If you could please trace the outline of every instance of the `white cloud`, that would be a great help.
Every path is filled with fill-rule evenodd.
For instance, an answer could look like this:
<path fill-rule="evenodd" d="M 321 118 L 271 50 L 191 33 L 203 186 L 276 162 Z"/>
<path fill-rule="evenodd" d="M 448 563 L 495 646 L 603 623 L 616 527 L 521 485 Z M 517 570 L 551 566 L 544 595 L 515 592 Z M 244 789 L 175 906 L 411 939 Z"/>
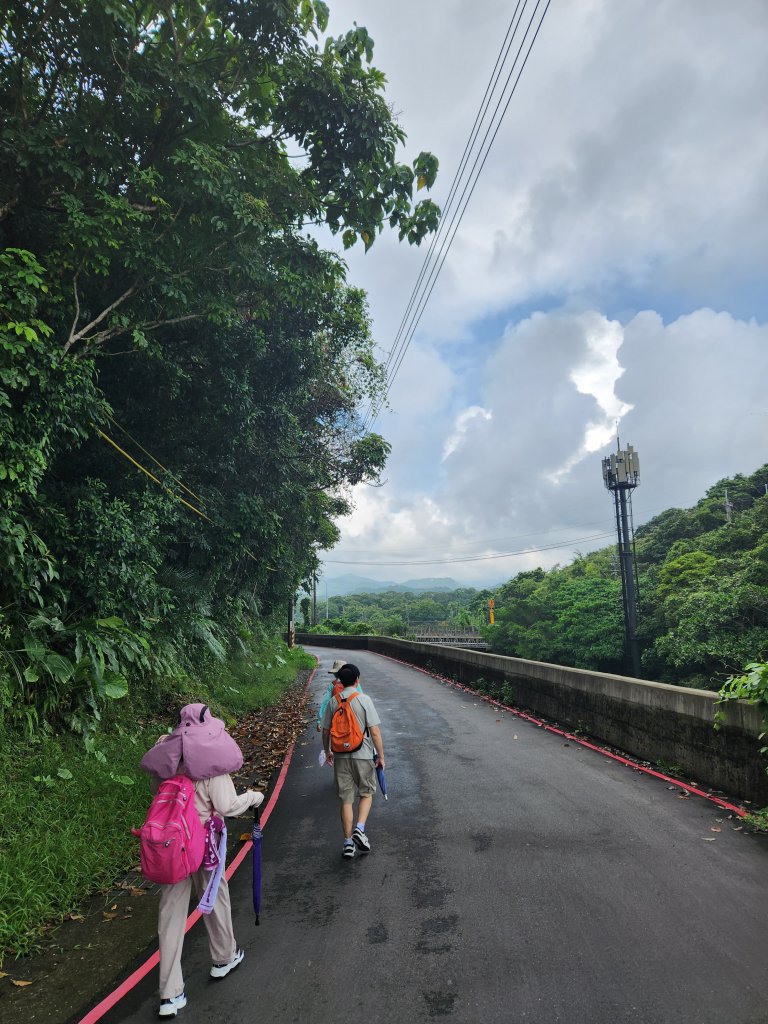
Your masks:
<path fill-rule="evenodd" d="M 615 392 L 616 382 L 624 371 L 618 360 L 618 351 L 624 338 L 621 324 L 592 314 L 582 318 L 585 322 L 585 337 L 589 353 L 585 361 L 571 372 L 570 378 L 579 393 L 591 396 L 595 399 L 600 415 L 586 423 L 581 444 L 549 478 L 556 484 L 573 469 L 582 459 L 604 447 L 616 436 L 621 419 L 632 407 L 618 398 Z"/>
<path fill-rule="evenodd" d="M 472 420 L 479 418 L 489 421 L 493 418 L 492 413 L 480 406 L 470 406 L 459 414 L 456 418 L 453 431 L 444 443 L 442 457 L 443 462 L 454 452 L 459 448 L 466 436 Z"/>
<path fill-rule="evenodd" d="M 385 488 L 362 495 L 333 557 L 444 557 L 513 550 L 569 538 L 573 546 L 596 529 L 611 528 L 611 506 L 602 484 L 600 458 L 620 420 L 621 438 L 638 448 L 644 475 L 634 503 L 640 519 L 670 505 L 692 503 L 719 477 L 753 470 L 768 457 L 768 415 L 763 391 L 768 375 L 768 248 L 764 212 L 768 205 L 768 141 L 763 107 L 768 88 L 768 25 L 764 0 L 725 4 L 718 0 L 573 0 L 553 4 L 419 328 L 392 389 L 392 413 L 383 413 L 376 427 L 394 444 Z M 438 5 L 334 0 L 332 31 L 366 23 L 376 42 L 376 63 L 388 73 L 390 100 L 410 135 L 408 155 L 431 148 L 442 160 L 435 199 L 445 198 L 511 12 L 503 0 L 450 0 Z M 425 254 L 384 235 L 366 256 L 354 249 L 348 256 L 351 280 L 369 290 L 376 339 L 385 350 L 391 345 Z M 572 547 L 554 552 L 442 567 L 439 572 L 464 580 L 499 579 L 522 568 L 569 558 Z M 430 566 L 381 570 L 388 579 L 435 574 Z"/>
<path fill-rule="evenodd" d="M 768 247 L 761 216 L 768 199 L 768 132 L 763 130 L 763 97 L 768 91 L 768 24 L 763 0 L 744 0 L 734 7 L 715 0 L 661 0 L 650 7 L 644 0 L 577 2 L 552 5 L 420 326 L 433 340 L 463 339 L 472 319 L 544 296 L 577 296 L 589 303 L 627 289 L 676 295 L 684 312 L 707 303 L 727 308 L 729 294 L 749 281 L 755 289 L 768 271 Z M 377 43 L 376 57 L 390 78 L 390 95 L 410 135 L 412 149 L 432 148 L 442 161 L 435 199 L 445 198 L 510 15 L 509 5 L 483 0 L 472 5 L 472 16 L 460 23 L 463 4 L 442 4 L 437 18 L 433 4 L 414 5 L 395 0 L 384 7 L 343 0 L 334 4 L 334 21 L 340 26 L 354 18 L 368 24 Z M 384 235 L 366 256 L 352 252 L 352 273 L 370 290 L 379 337 L 392 339 L 424 256 Z"/>
<path fill-rule="evenodd" d="M 465 416 L 461 441 L 444 464 L 439 482 L 416 488 L 401 486 L 401 473 L 412 474 L 411 454 L 406 445 L 394 450 L 389 485 L 382 489 L 358 488 L 356 513 L 343 525 L 344 539 L 330 559 L 383 561 L 456 558 L 565 543 L 564 547 L 480 562 L 376 568 L 372 563 L 343 569 L 395 580 L 440 573 L 469 583 L 501 579 L 525 568 L 567 561 L 576 549 L 586 550 L 612 543 L 612 509 L 602 483 L 600 450 L 585 453 L 589 427 L 617 403 L 624 409 L 620 439 L 639 450 L 643 472 L 635 503 L 637 523 L 670 506 L 693 504 L 717 479 L 739 472 L 750 473 L 768 459 L 768 409 L 764 394 L 768 371 L 768 326 L 703 309 L 666 324 L 654 311 L 641 312 L 622 327 L 596 312 L 538 314 L 507 330 L 487 366 L 480 414 Z M 577 367 L 594 367 L 595 376 L 579 377 Z M 457 421 L 446 421 L 446 438 L 454 434 Z M 588 394 L 578 391 L 587 379 L 595 385 Z M 609 535 L 589 543 L 582 540 L 602 531 Z M 607 389 L 613 381 L 618 397 Z M 611 372 L 596 372 L 608 364 Z"/>

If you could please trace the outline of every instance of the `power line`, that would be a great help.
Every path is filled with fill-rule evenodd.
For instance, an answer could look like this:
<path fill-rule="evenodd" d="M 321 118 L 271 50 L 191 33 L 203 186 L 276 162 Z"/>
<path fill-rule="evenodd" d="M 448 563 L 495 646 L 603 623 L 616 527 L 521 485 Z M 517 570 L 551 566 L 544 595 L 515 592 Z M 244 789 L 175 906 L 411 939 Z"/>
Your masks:
<path fill-rule="evenodd" d="M 454 564 L 506 558 L 557 549 L 614 536 L 612 531 L 543 546 L 528 548 L 510 552 L 452 558 L 405 561 L 386 561 L 360 560 L 356 561 L 329 559 L 323 559 L 323 563 L 347 565 L 398 566 L 436 564 Z"/>
<path fill-rule="evenodd" d="M 418 327 L 461 223 L 487 159 L 522 73 L 541 24 L 542 18 L 532 40 L 515 82 L 505 104 L 489 142 L 485 145 L 507 88 L 536 14 L 541 0 L 537 0 L 536 6 L 512 65 L 502 93 L 473 164 L 470 173 L 470 177 L 465 184 L 459 200 L 460 209 L 454 213 L 447 229 L 448 239 L 443 241 L 437 260 L 430 273 L 416 309 L 412 317 L 396 363 L 393 368 L 387 389 L 387 394 L 393 384 L 411 341 Z M 547 0 L 544 15 L 551 1 Z"/>
<path fill-rule="evenodd" d="M 368 430 L 372 427 L 385 403 L 412 339 L 417 329 L 486 162 L 552 0 L 547 0 L 513 84 L 509 87 L 517 65 L 537 16 L 542 0 L 537 1 L 515 56 L 458 201 L 458 208 L 454 209 L 449 221 L 444 214 L 439 231 L 433 240 L 398 333 L 399 343 L 394 344 L 386 365 L 391 368 L 384 395 L 376 404 L 372 402 L 364 420 L 363 429 Z M 501 67 L 506 62 L 515 34 L 523 19 L 525 4 L 510 37 L 508 30 L 502 49 Z M 452 188 L 450 200 L 454 198 L 469 159 L 463 159 Z M 479 117 L 481 123 L 489 105 L 484 98 Z M 491 97 L 495 91 L 500 74 L 492 75 Z M 476 138 L 479 131 L 478 117 L 472 135 Z M 440 248 L 432 263 L 432 257 L 439 243 Z M 469 142 L 464 153 L 472 148 Z M 494 73 L 500 64 L 498 57 Z M 404 321 L 408 325 L 402 334 Z M 518 2 L 511 26 L 519 7 Z M 427 273 L 429 262 L 433 264 Z"/>
<path fill-rule="evenodd" d="M 518 0 L 489 80 L 468 139 L 466 143 L 446 201 L 444 205 L 438 230 L 433 235 L 428 250 L 399 326 L 385 365 L 385 374 L 392 362 L 397 360 L 401 348 L 404 343 L 403 332 L 426 273 L 432 262 L 432 257 L 441 237 L 447 232 L 448 217 L 479 131 L 500 78 L 502 68 L 506 60 L 522 16 L 515 22 L 520 4 Z M 364 422 L 370 417 L 372 426 L 378 413 L 375 407 L 375 401 L 372 397 Z M 529 1 L 524 0 L 524 6 Z"/>
<path fill-rule="evenodd" d="M 398 348 L 404 328 L 442 232 L 465 169 L 471 151 L 493 95 L 517 28 L 515 21 L 521 0 L 517 0 L 517 4 L 514 11 L 486 87 L 485 92 L 466 143 L 450 188 L 448 196 L 442 210 L 442 216 L 438 229 L 432 236 L 429 248 L 416 281 L 386 360 L 384 369 L 386 373 L 393 359 L 397 358 Z M 364 418 L 364 423 L 373 413 L 375 400 L 372 397 Z"/>
<path fill-rule="evenodd" d="M 560 525 L 547 530 L 534 530 L 519 534 L 497 538 L 487 538 L 487 544 L 495 544 L 510 543 L 519 539 L 532 536 L 538 537 L 554 532 L 561 532 L 564 527 Z M 570 529 L 583 529 L 599 527 L 607 523 L 611 523 L 611 535 L 613 535 L 613 517 L 603 517 L 597 520 L 570 525 Z M 649 516 L 654 513 L 664 511 L 674 506 L 666 505 L 648 509 L 643 509 L 635 513 L 635 518 Z M 405 558 L 409 553 L 406 549 L 399 552 L 389 553 L 390 557 Z M 364 554 L 368 551 L 376 549 L 364 549 L 358 549 L 357 554 Z M 425 550 L 422 545 L 419 549 L 413 549 L 423 554 Z M 363 564 L 374 564 L 372 563 L 359 563 Z M 474 545 L 477 542 L 470 542 Z"/>

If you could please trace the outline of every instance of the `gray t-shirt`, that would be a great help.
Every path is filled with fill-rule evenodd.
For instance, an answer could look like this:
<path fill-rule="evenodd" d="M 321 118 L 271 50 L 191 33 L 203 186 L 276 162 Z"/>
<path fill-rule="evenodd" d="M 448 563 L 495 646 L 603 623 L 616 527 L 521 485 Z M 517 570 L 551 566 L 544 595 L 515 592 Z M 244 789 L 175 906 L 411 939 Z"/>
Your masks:
<path fill-rule="evenodd" d="M 348 687 L 341 691 L 341 698 L 347 698 L 353 693 L 357 695 L 350 705 L 358 720 L 362 729 L 366 730 L 371 726 L 380 726 L 380 720 L 372 700 L 367 694 L 361 693 L 357 687 Z M 347 754 L 335 754 L 334 757 L 338 757 L 373 760 L 375 750 L 372 740 L 366 731 L 364 743 L 358 750 Z M 339 705 L 333 696 L 323 714 L 322 729 L 330 729 L 332 716 Z"/>

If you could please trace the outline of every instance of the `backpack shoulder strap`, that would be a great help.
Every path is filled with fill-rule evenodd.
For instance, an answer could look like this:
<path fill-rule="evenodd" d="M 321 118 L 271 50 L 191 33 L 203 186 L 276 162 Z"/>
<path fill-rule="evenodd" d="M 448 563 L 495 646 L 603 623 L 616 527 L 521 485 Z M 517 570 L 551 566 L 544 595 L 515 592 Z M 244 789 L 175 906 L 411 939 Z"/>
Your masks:
<path fill-rule="evenodd" d="M 370 736 L 370 732 L 367 720 L 367 713 L 364 704 L 359 704 L 364 720 L 363 731 L 366 736 Z M 349 703 L 361 694 L 357 690 L 344 700 Z"/>

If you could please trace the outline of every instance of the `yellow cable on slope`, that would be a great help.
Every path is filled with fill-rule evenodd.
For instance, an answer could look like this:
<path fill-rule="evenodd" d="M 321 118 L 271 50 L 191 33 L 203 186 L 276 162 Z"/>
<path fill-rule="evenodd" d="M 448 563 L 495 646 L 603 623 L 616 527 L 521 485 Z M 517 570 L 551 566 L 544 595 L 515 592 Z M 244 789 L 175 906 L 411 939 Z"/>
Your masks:
<path fill-rule="evenodd" d="M 167 493 L 208 522 L 213 523 L 210 517 L 164 485 L 158 478 L 136 460 L 111 438 L 93 423 L 91 424 L 100 436 L 137 468 L 144 473 Z M 110 417 L 111 421 L 124 433 L 161 468 L 168 472 L 171 478 L 196 498 L 203 503 L 201 499 L 175 477 L 156 459 L 132 438 L 130 434 L 122 428 Z M 249 550 L 244 547 L 244 553 L 256 563 L 260 560 Z M 265 565 L 266 570 L 275 572 L 279 570 Z"/>
<path fill-rule="evenodd" d="M 136 460 L 122 448 L 110 437 L 94 424 L 92 424 L 99 435 L 135 466 L 144 473 L 166 492 L 208 522 L 213 521 L 203 512 L 164 485 L 158 478 Z"/>
<path fill-rule="evenodd" d="M 184 490 L 196 499 L 201 505 L 205 506 L 205 501 L 189 488 L 180 480 L 176 477 L 155 457 L 148 451 L 124 428 L 111 416 L 107 416 L 110 422 L 127 437 L 159 467 L 165 472 Z"/>

